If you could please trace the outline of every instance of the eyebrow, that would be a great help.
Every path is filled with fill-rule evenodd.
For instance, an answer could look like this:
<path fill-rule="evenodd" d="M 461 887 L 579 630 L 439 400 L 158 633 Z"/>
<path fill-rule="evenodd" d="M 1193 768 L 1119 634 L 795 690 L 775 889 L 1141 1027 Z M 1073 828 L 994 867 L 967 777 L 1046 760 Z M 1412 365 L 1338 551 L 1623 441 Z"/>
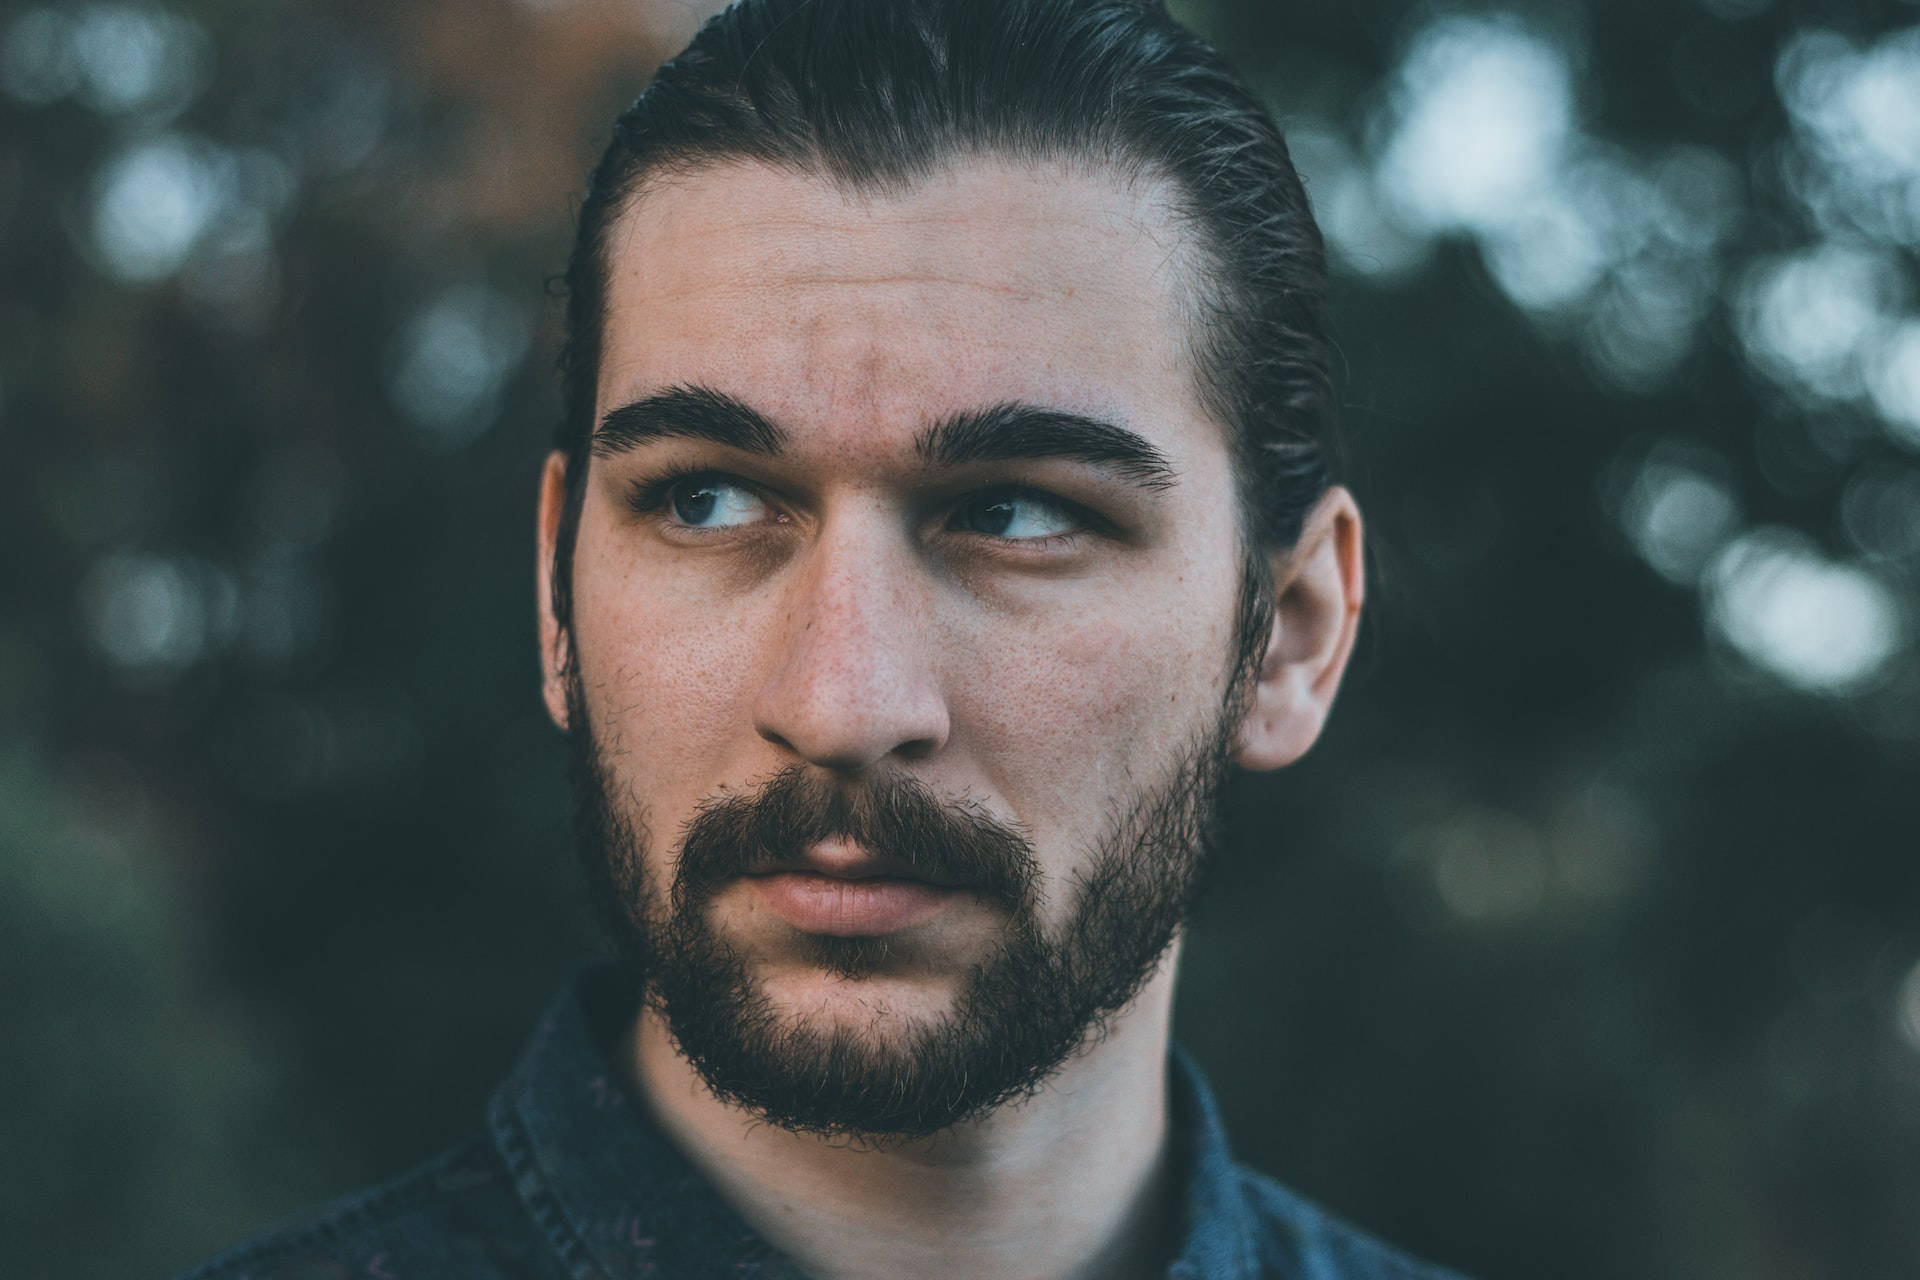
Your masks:
<path fill-rule="evenodd" d="M 732 396 L 700 386 L 673 386 L 607 412 L 595 429 L 590 446 L 595 456 L 606 458 L 633 450 L 652 440 L 676 438 L 704 440 L 750 453 L 768 456 L 779 455 L 786 443 L 786 434 L 766 417 Z"/>
<path fill-rule="evenodd" d="M 921 457 L 932 464 L 951 467 L 980 462 L 1024 460 L 1069 459 L 1112 470 L 1122 481 L 1156 492 L 1173 486 L 1178 472 L 1162 452 L 1138 434 L 1113 423 L 1080 414 L 1018 402 L 1005 402 L 985 409 L 954 414 L 921 434 L 915 445 Z"/>
<path fill-rule="evenodd" d="M 939 467 L 1022 460 L 1067 459 L 1102 467 L 1129 484 L 1154 492 L 1170 488 L 1178 474 L 1164 453 L 1134 431 L 1091 416 L 1014 401 L 953 414 L 921 432 L 914 445 L 921 460 Z M 764 415 L 735 397 L 704 386 L 673 386 L 607 412 L 592 435 L 593 454 L 609 458 L 658 439 L 698 439 L 762 456 L 780 455 L 788 443 L 788 434 Z"/>

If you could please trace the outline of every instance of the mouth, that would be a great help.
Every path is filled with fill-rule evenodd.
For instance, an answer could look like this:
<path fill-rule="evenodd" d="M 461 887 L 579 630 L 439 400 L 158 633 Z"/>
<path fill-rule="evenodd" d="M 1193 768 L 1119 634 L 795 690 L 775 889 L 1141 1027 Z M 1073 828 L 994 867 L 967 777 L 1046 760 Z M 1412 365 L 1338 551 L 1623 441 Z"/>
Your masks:
<path fill-rule="evenodd" d="M 847 840 L 836 838 L 811 845 L 802 858 L 766 863 L 750 872 L 745 879 L 760 900 L 775 916 L 802 932 L 839 937 L 883 936 L 925 923 L 966 890 L 959 885 L 940 882 L 897 861 L 874 855 Z"/>

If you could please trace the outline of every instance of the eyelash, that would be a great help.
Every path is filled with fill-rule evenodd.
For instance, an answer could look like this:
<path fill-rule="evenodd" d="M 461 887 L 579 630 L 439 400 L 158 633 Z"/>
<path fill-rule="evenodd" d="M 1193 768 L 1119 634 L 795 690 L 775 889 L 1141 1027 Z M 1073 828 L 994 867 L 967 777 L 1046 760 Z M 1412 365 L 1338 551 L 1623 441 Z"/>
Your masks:
<path fill-rule="evenodd" d="M 1065 533 L 1027 539 L 1002 539 L 1009 545 L 1046 546 L 1069 542 L 1087 531 L 1111 535 L 1113 527 L 1110 521 L 1083 506 L 1042 490 L 1014 485 L 1002 485 L 971 492 L 955 504 L 956 509 L 967 502 L 1022 497 L 1030 498 L 1047 504 L 1073 519 L 1081 527 Z M 635 514 L 652 517 L 662 515 L 668 507 L 674 489 L 682 483 L 695 480 L 734 485 L 759 494 L 759 486 L 729 473 L 699 466 L 682 466 L 669 469 L 651 480 L 636 482 L 627 502 Z"/>

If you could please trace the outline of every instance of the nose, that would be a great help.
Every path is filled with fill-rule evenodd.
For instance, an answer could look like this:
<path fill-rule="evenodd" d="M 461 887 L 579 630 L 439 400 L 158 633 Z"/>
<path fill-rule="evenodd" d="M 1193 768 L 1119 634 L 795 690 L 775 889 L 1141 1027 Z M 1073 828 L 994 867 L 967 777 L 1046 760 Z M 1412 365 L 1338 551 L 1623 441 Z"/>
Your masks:
<path fill-rule="evenodd" d="M 893 757 L 921 760 L 944 744 L 950 731 L 948 709 L 938 678 L 930 580 L 905 543 L 878 518 L 861 522 L 851 517 L 822 534 L 790 581 L 777 663 L 755 702 L 756 731 L 764 738 L 812 764 L 844 774 L 857 774 Z"/>

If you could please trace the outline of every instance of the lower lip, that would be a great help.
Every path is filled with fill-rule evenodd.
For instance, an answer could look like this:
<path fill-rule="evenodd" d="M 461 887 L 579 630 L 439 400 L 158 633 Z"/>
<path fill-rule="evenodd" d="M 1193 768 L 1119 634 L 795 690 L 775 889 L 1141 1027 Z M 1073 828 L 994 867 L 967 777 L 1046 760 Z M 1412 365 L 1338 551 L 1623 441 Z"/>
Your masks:
<path fill-rule="evenodd" d="M 915 881 L 892 878 L 844 879 L 803 872 L 783 872 L 751 877 L 749 881 L 771 911 L 788 924 L 806 933 L 848 937 L 883 935 L 924 923 L 934 915 L 959 891 Z"/>

